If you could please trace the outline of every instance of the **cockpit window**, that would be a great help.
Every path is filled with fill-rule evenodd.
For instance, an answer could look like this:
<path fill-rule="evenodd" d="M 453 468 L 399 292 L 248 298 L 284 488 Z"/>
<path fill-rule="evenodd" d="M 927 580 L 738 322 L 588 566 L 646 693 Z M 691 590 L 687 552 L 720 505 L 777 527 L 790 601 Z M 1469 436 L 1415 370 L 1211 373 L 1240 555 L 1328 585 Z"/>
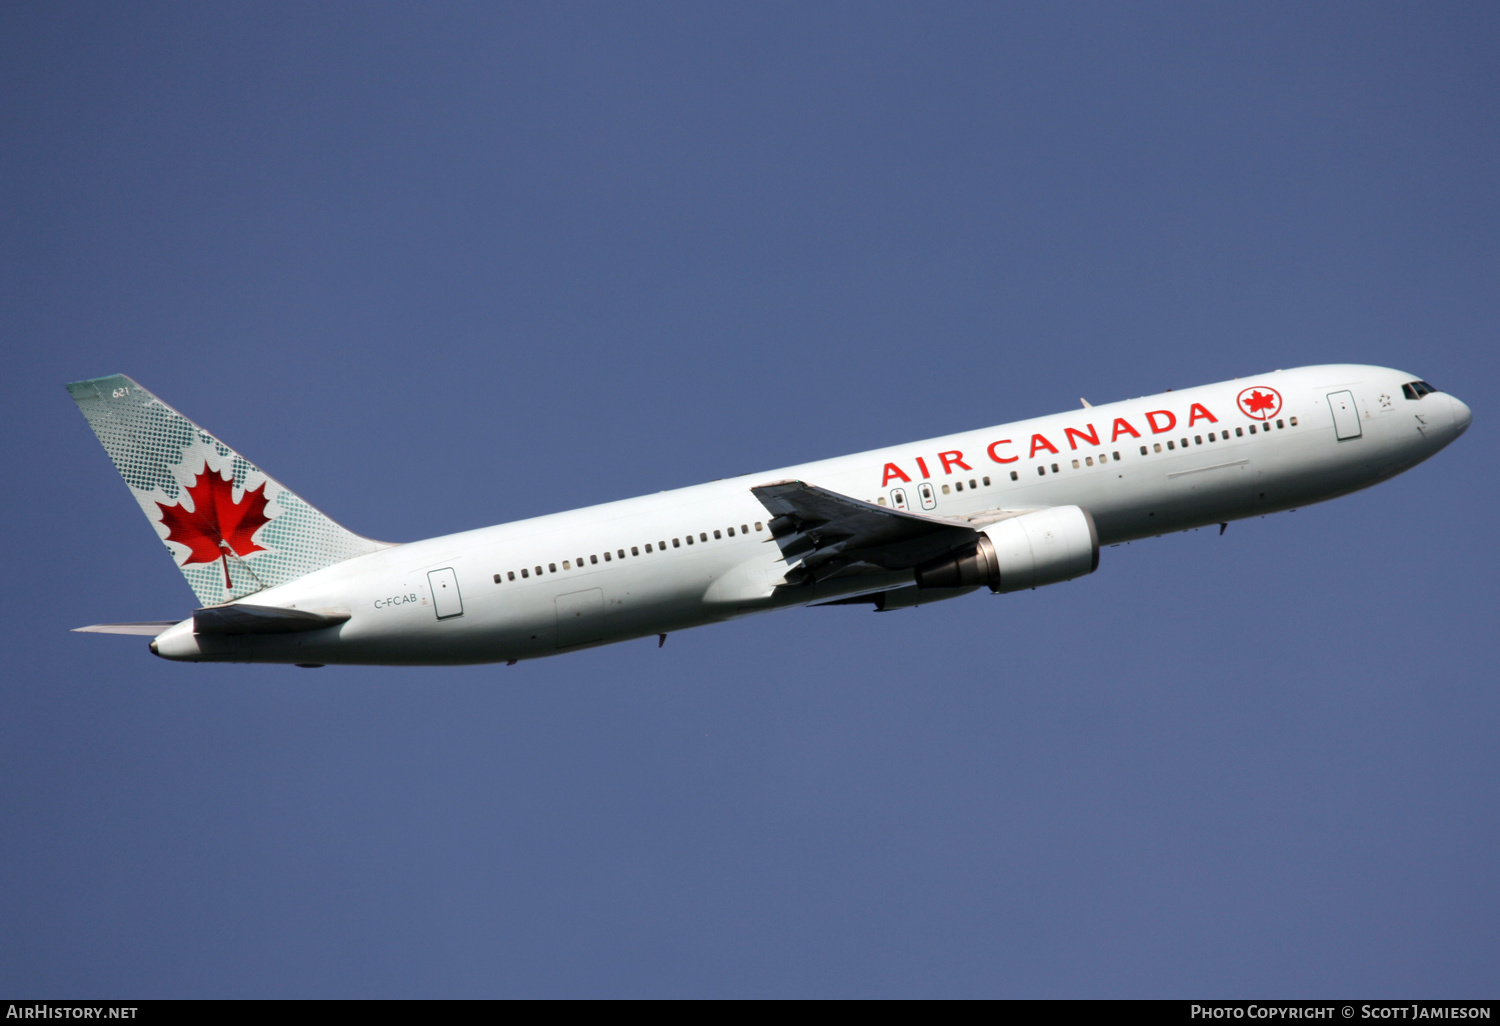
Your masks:
<path fill-rule="evenodd" d="M 1402 390 L 1405 397 L 1410 400 L 1418 400 L 1427 394 L 1440 391 L 1426 381 L 1416 381 L 1402 385 Z"/>

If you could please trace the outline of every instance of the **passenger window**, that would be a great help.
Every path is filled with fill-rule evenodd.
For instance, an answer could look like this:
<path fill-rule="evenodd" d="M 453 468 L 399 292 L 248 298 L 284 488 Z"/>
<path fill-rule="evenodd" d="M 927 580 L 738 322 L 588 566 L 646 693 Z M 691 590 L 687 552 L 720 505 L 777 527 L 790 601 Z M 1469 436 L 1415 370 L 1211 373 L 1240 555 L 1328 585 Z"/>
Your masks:
<path fill-rule="evenodd" d="M 569 560 L 564 560 L 563 565 L 563 570 L 569 570 L 572 568 L 571 564 Z"/>
<path fill-rule="evenodd" d="M 690 534 L 685 536 L 686 543 L 690 546 L 694 544 L 694 537 Z"/>
<path fill-rule="evenodd" d="M 1208 441 L 1211 443 L 1216 441 L 1216 436 L 1214 432 L 1210 432 L 1208 435 Z"/>
<path fill-rule="evenodd" d="M 1278 430 L 1283 429 L 1285 425 L 1283 419 L 1278 419 L 1276 423 Z"/>
<path fill-rule="evenodd" d="M 700 532 L 699 539 L 701 542 L 705 542 L 709 539 L 706 532 Z"/>
<path fill-rule="evenodd" d="M 529 578 L 529 573 L 527 569 L 523 568 L 520 573 L 521 573 L 522 578 Z"/>
<path fill-rule="evenodd" d="M 509 571 L 507 574 L 507 580 L 512 581 L 516 580 L 516 573 L 513 571 Z"/>
<path fill-rule="evenodd" d="M 742 535 L 748 535 L 750 532 L 748 526 L 741 524 L 740 530 Z"/>
<path fill-rule="evenodd" d="M 1081 469 L 1081 462 L 1077 459 L 1072 459 L 1072 469 Z"/>
<path fill-rule="evenodd" d="M 603 553 L 605 562 L 608 562 L 612 560 L 612 555 L 608 550 Z"/>
<path fill-rule="evenodd" d="M 639 548 L 636 546 L 632 546 L 630 550 L 632 556 L 638 557 L 640 554 Z"/>
<path fill-rule="evenodd" d="M 557 572 L 557 567 L 555 563 L 549 563 L 548 568 L 550 572 L 555 573 Z"/>
<path fill-rule="evenodd" d="M 754 526 L 756 531 L 759 532 L 763 530 L 762 522 L 755 522 Z"/>
<path fill-rule="evenodd" d="M 1162 453 L 1162 447 L 1161 443 L 1153 443 L 1153 448 L 1156 453 Z"/>
<path fill-rule="evenodd" d="M 539 565 L 534 568 L 536 576 L 542 576 L 543 572 L 543 568 Z"/>
<path fill-rule="evenodd" d="M 1038 465 L 1037 470 L 1039 476 L 1045 476 L 1046 472 L 1045 466 L 1041 465 Z"/>
<path fill-rule="evenodd" d="M 1203 439 L 1201 435 L 1196 435 L 1198 436 L 1194 436 L 1194 440 L 1195 444 L 1199 445 L 1203 445 Z"/>
<path fill-rule="evenodd" d="M 651 543 L 645 543 L 645 549 L 646 553 L 650 554 L 653 550 Z"/>
<path fill-rule="evenodd" d="M 1148 449 L 1146 445 L 1142 445 L 1140 448 L 1140 454 L 1144 456 L 1144 455 L 1148 455 Z"/>
<path fill-rule="evenodd" d="M 1297 417 L 1294 416 L 1289 418 L 1289 422 L 1290 426 L 1295 427 L 1298 423 Z"/>
<path fill-rule="evenodd" d="M 1017 471 L 1010 471 L 1010 477 L 1012 481 L 1018 481 L 1019 476 Z"/>
<path fill-rule="evenodd" d="M 1094 466 L 1094 460 L 1092 456 L 1090 456 L 1085 458 L 1085 464 L 1088 466 Z"/>
<path fill-rule="evenodd" d="M 624 559 L 626 554 L 624 549 L 622 548 L 617 551 L 617 555 L 619 559 Z"/>
<path fill-rule="evenodd" d="M 986 476 L 982 480 L 985 487 L 991 487 L 991 481 L 990 477 Z"/>
<path fill-rule="evenodd" d="M 1170 440 L 1166 443 L 1168 449 L 1171 450 L 1175 449 L 1175 443 Z"/>
<path fill-rule="evenodd" d="M 1256 434 L 1257 428 L 1255 424 L 1251 424 L 1249 427 L 1249 431 L 1252 435 Z"/>
<path fill-rule="evenodd" d="M 946 495 L 951 493 L 950 485 L 944 484 L 941 487 L 942 493 Z"/>
<path fill-rule="evenodd" d="M 1059 472 L 1059 468 L 1058 464 L 1051 464 L 1051 472 L 1055 474 Z"/>
<path fill-rule="evenodd" d="M 1185 449 L 1187 448 L 1189 444 L 1188 439 L 1185 437 L 1180 440 L 1181 447 Z"/>
<path fill-rule="evenodd" d="M 597 555 L 590 555 L 589 559 L 592 566 L 598 563 L 598 559 Z"/>
<path fill-rule="evenodd" d="M 721 532 L 716 529 L 713 533 L 715 539 L 717 540 L 722 538 Z"/>
<path fill-rule="evenodd" d="M 727 527 L 727 533 L 729 537 L 735 537 L 735 530 L 733 526 Z"/>
<path fill-rule="evenodd" d="M 1112 452 L 1112 457 L 1114 461 L 1119 461 L 1121 458 L 1119 451 Z M 1145 454 L 1143 450 L 1143 455 Z"/>
<path fill-rule="evenodd" d="M 674 538 L 672 541 L 672 548 L 681 548 L 680 539 Z"/>
<path fill-rule="evenodd" d="M 877 504 L 883 507 L 887 506 L 887 500 L 883 497 L 877 497 Z"/>
<path fill-rule="evenodd" d="M 502 580 L 502 577 L 500 573 L 496 573 L 494 576 L 494 583 L 500 584 Z"/>
<path fill-rule="evenodd" d="M 1235 433 L 1237 437 L 1243 437 L 1243 428 L 1236 428 Z"/>
<path fill-rule="evenodd" d="M 954 483 L 954 487 L 956 491 L 961 492 L 965 489 L 962 481 Z M 945 488 L 946 491 L 946 485 Z"/>

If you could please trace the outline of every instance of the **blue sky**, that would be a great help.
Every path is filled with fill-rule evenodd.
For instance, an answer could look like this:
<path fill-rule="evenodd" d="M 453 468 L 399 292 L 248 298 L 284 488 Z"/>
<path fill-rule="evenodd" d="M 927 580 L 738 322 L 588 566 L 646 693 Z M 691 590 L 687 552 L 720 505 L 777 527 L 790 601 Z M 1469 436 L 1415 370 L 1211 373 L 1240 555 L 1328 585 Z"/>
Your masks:
<path fill-rule="evenodd" d="M 13 411 L 0 465 L 17 493 L 1 508 L 8 551 L 0 736 L 0 992 L 41 996 L 1493 996 L 1500 978 L 1500 771 L 1492 450 L 1500 305 L 1500 13 L 1490 4 L 1022 5 L 270 5 L 10 4 L 0 9 L 0 328 Z M 387 669 L 180 666 L 151 658 L 141 640 L 67 634 L 81 623 L 185 616 L 194 601 L 61 386 L 77 378 L 128 372 L 353 531 L 397 542 L 1069 408 L 1297 365 L 1337 360 L 1402 367 L 1455 393 L 1475 410 L 1469 434 L 1428 463 L 1370 491 L 1290 514 L 1106 549 L 1097 575 L 1049 589 L 876 615 L 861 607 L 793 611 L 509 668 Z"/>

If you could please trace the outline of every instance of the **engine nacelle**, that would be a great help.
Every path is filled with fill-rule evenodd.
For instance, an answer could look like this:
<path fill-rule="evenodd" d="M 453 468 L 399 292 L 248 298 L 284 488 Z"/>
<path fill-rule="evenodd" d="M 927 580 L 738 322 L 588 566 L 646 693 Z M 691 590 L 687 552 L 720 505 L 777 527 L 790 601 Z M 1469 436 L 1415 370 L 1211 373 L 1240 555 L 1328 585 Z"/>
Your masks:
<path fill-rule="evenodd" d="M 916 583 L 922 588 L 953 588 L 987 586 L 996 594 L 1027 589 L 1080 577 L 1098 569 L 1099 549 L 1097 530 L 1089 513 L 1076 505 L 1045 509 L 1009 518 L 982 529 L 975 545 L 967 552 L 934 561 L 915 570 Z"/>

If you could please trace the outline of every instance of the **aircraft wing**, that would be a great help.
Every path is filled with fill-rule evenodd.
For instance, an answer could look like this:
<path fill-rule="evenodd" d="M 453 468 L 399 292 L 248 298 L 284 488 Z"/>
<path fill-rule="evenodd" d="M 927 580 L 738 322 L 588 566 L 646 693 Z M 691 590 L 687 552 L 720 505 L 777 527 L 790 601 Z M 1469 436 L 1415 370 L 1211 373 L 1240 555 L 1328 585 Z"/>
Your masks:
<path fill-rule="evenodd" d="M 972 543 L 978 531 L 969 521 L 932 517 L 876 505 L 801 481 L 789 480 L 753 487 L 751 491 L 771 515 L 770 529 L 792 571 L 787 576 L 787 584 L 800 584 L 858 572 L 909 569 Z"/>

